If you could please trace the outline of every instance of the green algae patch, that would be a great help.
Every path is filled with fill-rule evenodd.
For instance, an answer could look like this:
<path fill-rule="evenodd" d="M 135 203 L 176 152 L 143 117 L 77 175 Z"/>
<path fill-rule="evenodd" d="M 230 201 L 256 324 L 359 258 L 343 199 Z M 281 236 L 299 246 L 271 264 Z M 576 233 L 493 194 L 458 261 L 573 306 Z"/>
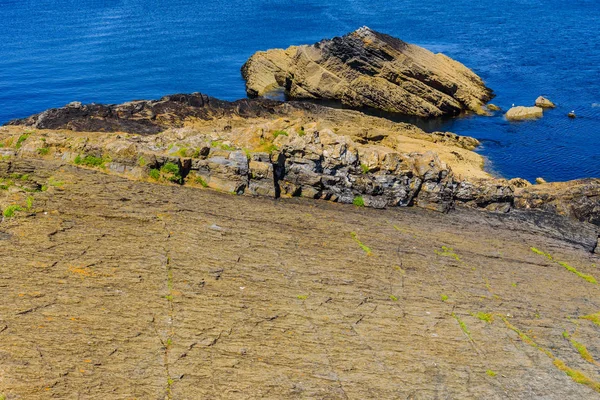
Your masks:
<path fill-rule="evenodd" d="M 507 327 L 517 333 L 523 342 L 541 351 L 550 358 L 551 358 L 555 367 L 563 372 L 575 382 L 589 387 L 599 393 L 600 393 L 600 383 L 591 379 L 580 371 L 570 368 L 561 360 L 556 357 L 553 353 L 539 345 L 531 338 L 514 326 L 505 318 L 501 316 Z M 563 332 L 563 337 L 567 337 L 569 336 L 567 332 Z"/>
<path fill-rule="evenodd" d="M 558 262 L 558 264 L 562 266 L 569 271 L 575 274 L 585 280 L 589 282 L 594 284 L 598 284 L 597 280 L 591 275 L 586 274 L 582 273 L 575 268 L 564 262 Z"/>
<path fill-rule="evenodd" d="M 600 312 L 596 313 L 579 317 L 580 319 L 584 319 L 592 321 L 595 324 L 599 326 L 600 326 Z"/>
<path fill-rule="evenodd" d="M 538 249 L 534 247 L 531 247 L 530 250 L 535 253 L 539 255 L 545 256 L 545 257 L 561 266 L 570 272 L 575 274 L 581 278 L 593 284 L 598 284 L 596 278 L 591 275 L 583 273 L 579 271 L 575 268 L 568 264 L 568 263 L 555 260 L 553 256 Z"/>
<path fill-rule="evenodd" d="M 355 232 L 351 232 L 351 236 L 353 239 L 359 246 L 368 256 L 372 255 L 372 253 L 371 249 L 362 243 Z"/>
<path fill-rule="evenodd" d="M 600 394 L 600 383 L 592 380 L 581 372 L 573 369 L 567 366 L 562 360 L 555 358 L 553 363 L 558 369 L 562 371 L 574 381 L 574 382 L 585 385 L 591 388 Z"/>
<path fill-rule="evenodd" d="M 492 313 L 487 313 L 479 312 L 475 314 L 475 318 L 476 317 L 481 320 L 488 323 L 492 323 L 494 319 L 494 317 Z"/>
<path fill-rule="evenodd" d="M 487 370 L 486 373 L 487 375 L 491 377 L 495 377 L 497 374 L 497 373 L 491 370 Z"/>
<path fill-rule="evenodd" d="M 588 350 L 586 346 L 572 338 L 570 334 L 566 331 L 564 331 L 562 335 L 565 339 L 569 340 L 569 341 L 573 347 L 577 350 L 580 355 L 584 360 L 593 364 L 597 364 L 591 354 Z"/>
<path fill-rule="evenodd" d="M 358 196 L 354 198 L 353 203 L 356 207 L 364 207 L 365 205 L 365 204 L 364 200 L 362 196 Z"/>
<path fill-rule="evenodd" d="M 464 334 L 471 340 L 472 340 L 470 331 L 469 331 L 467 326 L 455 313 L 451 313 L 452 317 L 456 320 Z"/>
<path fill-rule="evenodd" d="M 442 246 L 441 250 L 437 250 L 433 251 L 438 255 L 444 257 L 449 257 L 454 259 L 457 261 L 461 261 L 460 257 L 456 254 L 452 248 L 446 246 Z"/>

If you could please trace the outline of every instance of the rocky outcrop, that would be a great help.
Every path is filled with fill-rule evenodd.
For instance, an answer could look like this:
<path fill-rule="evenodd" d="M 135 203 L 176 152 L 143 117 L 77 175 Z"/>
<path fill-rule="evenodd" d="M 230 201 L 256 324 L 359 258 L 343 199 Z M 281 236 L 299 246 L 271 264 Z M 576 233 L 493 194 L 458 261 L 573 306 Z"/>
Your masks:
<path fill-rule="evenodd" d="M 543 109 L 540 107 L 532 107 L 516 106 L 509 109 L 505 115 L 507 119 L 511 121 L 515 121 L 533 119 L 537 119 L 543 117 Z"/>
<path fill-rule="evenodd" d="M 7 125 L 22 125 L 40 129 L 65 129 L 83 132 L 125 132 L 143 134 L 155 134 L 174 127 L 183 127 L 185 122 L 193 119 L 206 120 L 235 117 L 249 118 L 285 115 L 293 110 L 313 107 L 299 103 L 286 103 L 262 99 L 251 100 L 244 99 L 233 102 L 224 101 L 210 97 L 200 93 L 191 94 L 177 94 L 166 96 L 158 100 L 143 100 L 114 105 L 72 103 L 62 108 L 50 109 L 38 114 L 26 118 L 10 121 Z"/>
<path fill-rule="evenodd" d="M 530 186 L 516 193 L 514 203 L 517 208 L 543 211 L 567 216 L 582 221 L 591 223 L 600 226 L 600 179 L 586 179 L 567 182 L 548 183 Z"/>
<path fill-rule="evenodd" d="M 543 108 L 554 108 L 556 107 L 554 103 L 548 99 L 542 96 L 540 96 L 536 99 L 535 104 L 535 106 Z"/>
<path fill-rule="evenodd" d="M 138 179 L 214 189 L 234 194 L 273 197 L 305 197 L 379 208 L 401 206 L 414 206 L 445 212 L 457 207 L 475 208 L 504 213 L 517 209 L 533 210 L 563 215 L 582 221 L 600 225 L 598 198 L 600 181 L 595 180 L 531 186 L 527 181 L 495 179 L 481 171 L 482 158 L 469 150 L 479 145 L 477 140 L 443 132 L 427 134 L 413 126 L 367 116 L 355 111 L 337 110 L 310 103 L 286 103 L 264 100 L 250 100 L 228 103 L 195 94 L 168 96 L 158 101 L 139 102 L 135 112 L 126 113 L 135 103 L 113 106 L 71 104 L 63 109 L 56 109 L 13 123 L 28 125 L 24 127 L 11 126 L 0 129 L 1 155 L 5 158 L 48 158 L 85 167 L 93 167 Z M 58 127 L 62 129 L 89 129 L 99 125 L 104 128 L 122 131 L 129 127 L 140 134 L 84 133 L 48 129 L 33 130 L 29 127 Z M 148 110 L 162 110 L 155 119 L 149 117 Z M 107 110 L 111 112 L 103 118 L 98 113 Z"/>
<path fill-rule="evenodd" d="M 492 93 L 478 76 L 466 67 L 442 54 L 435 54 L 427 50 L 364 27 L 344 36 L 319 42 L 311 46 L 306 45 L 255 53 L 243 66 L 242 73 L 245 80 L 248 94 L 252 96 L 260 96 L 276 87 L 283 87 L 289 97 L 297 99 L 335 100 L 347 106 L 356 108 L 369 107 L 389 112 L 426 117 L 435 117 L 445 115 L 455 115 L 463 111 L 483 112 L 481 107 L 492 98 Z"/>

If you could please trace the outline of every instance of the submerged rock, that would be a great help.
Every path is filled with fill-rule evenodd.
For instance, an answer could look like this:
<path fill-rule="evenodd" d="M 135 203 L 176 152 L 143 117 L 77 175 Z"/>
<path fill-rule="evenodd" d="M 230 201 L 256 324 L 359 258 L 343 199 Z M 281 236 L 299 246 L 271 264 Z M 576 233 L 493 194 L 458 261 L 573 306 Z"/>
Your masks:
<path fill-rule="evenodd" d="M 522 120 L 535 119 L 543 117 L 543 109 L 540 107 L 532 107 L 516 106 L 509 109 L 505 115 L 508 120 L 515 121 Z"/>
<path fill-rule="evenodd" d="M 483 112 L 482 106 L 492 98 L 492 92 L 477 75 L 460 63 L 442 54 L 435 54 L 423 48 L 364 27 L 344 36 L 322 41 L 311 46 L 306 45 L 255 53 L 242 68 L 242 74 L 246 82 L 247 93 L 251 96 L 260 96 L 278 86 L 284 88 L 289 97 L 299 99 L 315 99 L 334 100 L 353 108 L 370 107 L 388 112 L 427 117 L 455 115 L 463 111 Z"/>
<path fill-rule="evenodd" d="M 540 96 L 536 99 L 535 104 L 535 106 L 543 108 L 554 108 L 556 107 L 554 103 L 548 99 L 542 96 Z"/>

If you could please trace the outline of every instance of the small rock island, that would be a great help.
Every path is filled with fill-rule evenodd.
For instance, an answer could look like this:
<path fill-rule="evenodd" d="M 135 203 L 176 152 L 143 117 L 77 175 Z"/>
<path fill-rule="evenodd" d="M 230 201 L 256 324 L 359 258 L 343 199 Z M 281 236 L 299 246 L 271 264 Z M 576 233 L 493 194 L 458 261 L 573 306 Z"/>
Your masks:
<path fill-rule="evenodd" d="M 291 99 L 303 99 L 333 100 L 354 108 L 369 107 L 389 112 L 422 117 L 435 117 L 458 114 L 465 111 L 483 113 L 482 106 L 493 97 L 492 92 L 475 73 L 460 63 L 442 54 L 435 54 L 427 50 L 364 27 L 344 36 L 322 41 L 313 45 L 293 46 L 287 49 L 276 49 L 254 54 L 242 68 L 248 94 L 252 96 L 260 96 L 280 86 Z"/>

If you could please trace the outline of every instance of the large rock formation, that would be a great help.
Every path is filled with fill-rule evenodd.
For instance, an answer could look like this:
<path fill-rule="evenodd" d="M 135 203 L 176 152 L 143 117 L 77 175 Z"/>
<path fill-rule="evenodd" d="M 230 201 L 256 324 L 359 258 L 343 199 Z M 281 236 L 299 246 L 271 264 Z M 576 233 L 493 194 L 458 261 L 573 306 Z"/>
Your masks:
<path fill-rule="evenodd" d="M 481 106 L 492 98 L 492 93 L 478 76 L 462 64 L 442 54 L 435 54 L 427 50 L 365 27 L 344 36 L 322 41 L 311 46 L 290 47 L 286 50 L 277 49 L 255 53 L 241 69 L 249 96 L 260 96 L 277 87 L 283 87 L 290 98 L 334 100 L 352 108 L 371 107 L 389 112 L 426 117 L 435 117 L 445 115 L 455 115 L 463 111 L 482 112 Z"/>

